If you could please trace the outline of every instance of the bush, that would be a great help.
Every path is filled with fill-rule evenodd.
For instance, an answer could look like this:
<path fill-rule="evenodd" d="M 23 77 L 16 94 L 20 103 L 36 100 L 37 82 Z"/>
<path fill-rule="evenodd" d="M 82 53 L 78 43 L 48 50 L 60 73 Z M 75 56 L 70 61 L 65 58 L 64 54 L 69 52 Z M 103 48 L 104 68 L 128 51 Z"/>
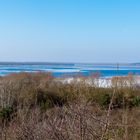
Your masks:
<path fill-rule="evenodd" d="M 42 111 L 46 111 L 46 110 L 51 108 L 55 106 L 54 105 L 50 100 L 46 100 L 44 103 L 43 100 L 40 104 L 40 108 Z"/>
<path fill-rule="evenodd" d="M 1 109 L 0 114 L 1 121 L 2 120 L 10 120 L 11 116 L 13 112 L 13 108 L 9 107 L 8 107 Z"/>
<path fill-rule="evenodd" d="M 113 100 L 113 108 L 122 108 L 124 105 L 124 98 L 123 94 L 119 93 L 115 94 L 115 96 Z"/>
<path fill-rule="evenodd" d="M 61 96 L 56 92 L 57 93 L 53 92 L 43 91 L 39 90 L 37 94 L 37 106 L 38 104 L 41 108 L 41 109 L 45 110 L 51 108 L 55 106 L 59 106 L 59 107 L 63 106 L 66 102 L 65 98 L 62 96 Z"/>
<path fill-rule="evenodd" d="M 129 104 L 129 107 L 138 107 L 140 104 L 140 97 L 138 96 L 133 96 L 132 96 L 130 101 L 129 99 L 129 103 L 128 101 Z"/>
<path fill-rule="evenodd" d="M 93 101 L 99 104 L 101 107 L 106 108 L 108 107 L 110 103 L 111 97 L 110 95 L 105 93 L 106 94 L 102 94 L 96 95 L 97 96 L 93 97 Z"/>

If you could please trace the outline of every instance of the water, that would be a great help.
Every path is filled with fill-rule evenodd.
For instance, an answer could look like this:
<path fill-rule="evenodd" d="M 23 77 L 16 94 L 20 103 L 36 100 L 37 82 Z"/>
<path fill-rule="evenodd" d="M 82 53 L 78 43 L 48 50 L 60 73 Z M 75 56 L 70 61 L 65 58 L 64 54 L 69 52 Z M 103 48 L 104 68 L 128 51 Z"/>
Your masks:
<path fill-rule="evenodd" d="M 51 72 L 55 77 L 70 76 L 68 77 L 73 76 L 79 74 L 81 75 L 88 76 L 95 73 L 100 73 L 101 77 L 107 77 L 120 76 L 124 76 L 129 74 L 130 73 L 137 75 L 140 75 L 140 64 L 101 64 L 93 64 L 71 63 L 0 63 L 0 76 L 4 76 L 12 73 L 29 72 Z"/>

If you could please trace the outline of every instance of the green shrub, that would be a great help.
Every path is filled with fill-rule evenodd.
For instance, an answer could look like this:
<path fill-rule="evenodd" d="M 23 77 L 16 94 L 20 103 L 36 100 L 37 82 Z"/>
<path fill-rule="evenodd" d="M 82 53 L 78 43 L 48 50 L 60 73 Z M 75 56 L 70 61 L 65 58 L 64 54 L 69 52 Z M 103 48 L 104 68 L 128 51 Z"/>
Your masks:
<path fill-rule="evenodd" d="M 138 96 L 133 96 L 131 101 L 130 104 L 131 107 L 136 107 L 140 105 L 140 97 Z"/>
<path fill-rule="evenodd" d="M 53 92 L 41 91 L 39 91 L 37 95 L 37 106 L 38 104 L 41 108 L 41 109 L 45 110 L 51 108 L 55 106 L 57 106 L 61 107 L 62 106 L 67 102 L 65 97 L 62 96 L 57 93 Z"/>
<path fill-rule="evenodd" d="M 95 102 L 96 102 L 101 106 L 104 108 L 107 108 L 108 107 L 110 103 L 111 97 L 109 94 L 101 94 L 96 97 L 95 98 Z"/>
<path fill-rule="evenodd" d="M 50 100 L 46 100 L 46 102 L 44 102 L 40 103 L 40 106 L 41 110 L 46 111 L 46 110 L 51 108 L 55 106 L 53 104 Z"/>
<path fill-rule="evenodd" d="M 11 116 L 13 112 L 13 108 L 9 107 L 8 107 L 1 109 L 0 114 L 0 118 L 3 120 L 10 120 Z"/>
<path fill-rule="evenodd" d="M 119 93 L 118 93 L 116 94 L 115 95 L 115 96 L 113 100 L 113 108 L 122 108 L 124 104 L 123 101 L 124 99 L 123 94 Z"/>

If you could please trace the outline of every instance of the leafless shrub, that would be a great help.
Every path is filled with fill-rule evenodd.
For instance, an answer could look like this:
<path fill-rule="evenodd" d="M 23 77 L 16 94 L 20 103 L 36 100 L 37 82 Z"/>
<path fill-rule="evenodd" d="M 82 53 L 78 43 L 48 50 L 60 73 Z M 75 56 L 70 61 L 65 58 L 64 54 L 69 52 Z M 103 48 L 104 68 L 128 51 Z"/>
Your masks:
<path fill-rule="evenodd" d="M 23 73 L 21 74 L 16 74 L 5 77 L 0 79 L 0 112 L 2 108 L 12 107 L 17 110 L 13 113 L 12 117 L 8 123 L 0 122 L 0 139 L 3 140 L 90 140 L 94 139 L 99 140 L 139 140 L 140 136 L 140 123 L 140 115 L 139 106 L 130 108 L 124 102 L 137 104 L 139 98 L 131 98 L 134 97 L 139 97 L 140 90 L 133 87 L 134 81 L 132 76 L 113 79 L 114 85 L 107 88 L 92 86 L 86 83 L 87 79 L 83 76 L 80 82 L 74 81 L 68 84 L 68 83 L 65 84 L 54 79 L 49 75 L 40 73 L 36 74 L 31 74 Z M 48 98 L 51 98 L 54 104 L 58 100 L 63 103 L 61 106 L 56 103 L 52 108 L 48 108 L 42 111 L 41 104 L 37 104 L 39 99 L 39 103 L 48 103 Z M 119 101 L 124 103 L 120 108 L 114 108 L 114 104 Z M 104 109 L 96 99 L 96 97 L 103 97 L 99 100 L 103 103 L 107 104 Z M 92 77 L 93 84 L 95 84 L 94 77 Z M 109 95 L 107 96 L 101 96 L 103 95 Z M 121 95 L 121 97 L 117 95 Z M 134 99 L 134 101 L 130 100 Z"/>

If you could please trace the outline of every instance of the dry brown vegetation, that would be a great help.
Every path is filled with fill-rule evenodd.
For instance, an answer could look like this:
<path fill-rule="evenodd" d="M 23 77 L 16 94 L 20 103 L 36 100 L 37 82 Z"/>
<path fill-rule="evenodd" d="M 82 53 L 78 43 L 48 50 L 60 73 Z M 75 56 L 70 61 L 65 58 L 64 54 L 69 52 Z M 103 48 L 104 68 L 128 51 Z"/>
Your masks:
<path fill-rule="evenodd" d="M 140 91 L 139 87 L 135 86 L 135 81 L 132 75 L 125 77 L 117 77 L 112 79 L 112 86 L 107 88 L 99 87 L 94 84 L 98 79 L 95 75 L 90 77 L 93 85 L 91 86 L 85 82 L 86 78 L 85 77 L 79 82 L 74 81 L 68 84 L 57 80 L 47 73 L 22 73 L 18 74 L 14 74 L 0 78 L 0 140 L 140 140 Z"/>

